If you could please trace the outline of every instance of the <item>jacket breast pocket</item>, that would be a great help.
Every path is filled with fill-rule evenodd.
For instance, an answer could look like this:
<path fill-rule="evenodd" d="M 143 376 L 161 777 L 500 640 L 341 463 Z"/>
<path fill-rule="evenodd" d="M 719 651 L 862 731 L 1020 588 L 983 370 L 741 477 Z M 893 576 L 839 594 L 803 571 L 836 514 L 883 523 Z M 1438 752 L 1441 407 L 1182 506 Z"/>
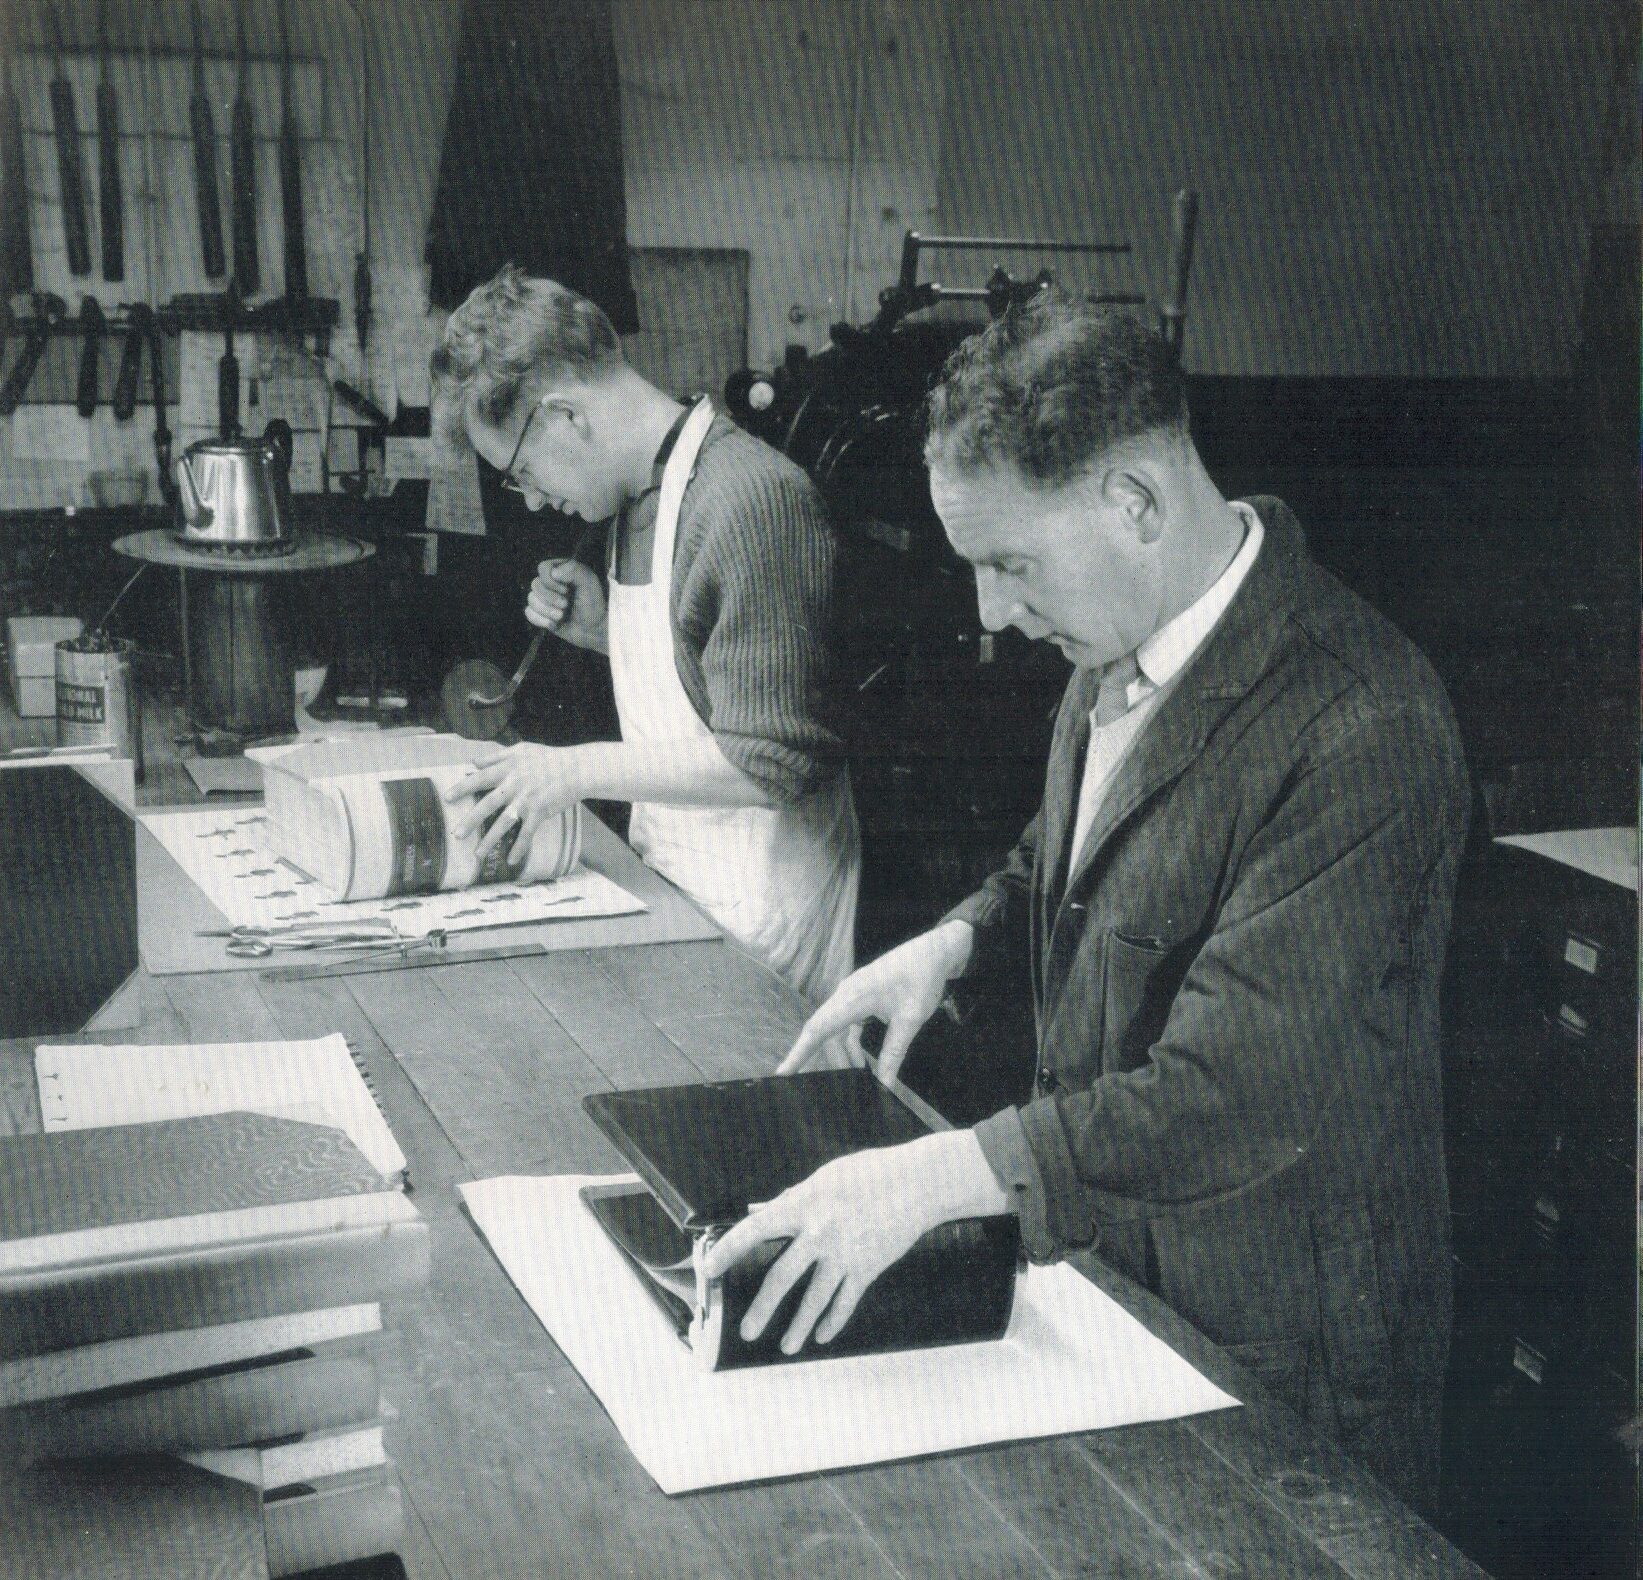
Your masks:
<path fill-rule="evenodd" d="M 1106 937 L 1102 1019 L 1102 1066 L 1105 1071 L 1130 1071 L 1146 1063 L 1149 1049 L 1162 1033 L 1182 973 L 1166 940 L 1136 936 L 1119 929 L 1110 929 Z"/>

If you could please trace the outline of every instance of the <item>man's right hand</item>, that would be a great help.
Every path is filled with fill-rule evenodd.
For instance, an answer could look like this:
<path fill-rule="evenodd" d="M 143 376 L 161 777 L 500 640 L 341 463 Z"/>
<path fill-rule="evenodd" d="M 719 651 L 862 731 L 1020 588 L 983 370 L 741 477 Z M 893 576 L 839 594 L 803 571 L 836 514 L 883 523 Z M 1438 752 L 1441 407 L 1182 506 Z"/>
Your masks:
<path fill-rule="evenodd" d="M 575 646 L 608 652 L 607 606 L 604 589 L 597 573 L 576 559 L 564 558 L 541 562 L 530 591 L 525 613 L 529 623 L 548 630 Z"/>
<path fill-rule="evenodd" d="M 880 1019 L 887 1027 L 877 1064 L 877 1075 L 886 1086 L 895 1080 L 913 1038 L 941 1003 L 948 981 L 961 974 L 969 962 L 974 940 L 974 927 L 963 921 L 947 921 L 897 947 L 850 975 L 811 1017 L 777 1070 L 779 1074 L 795 1073 L 808 1067 L 842 1031 L 851 1063 L 859 1068 L 869 1060 L 861 1041 L 862 1026 L 868 1019 Z"/>

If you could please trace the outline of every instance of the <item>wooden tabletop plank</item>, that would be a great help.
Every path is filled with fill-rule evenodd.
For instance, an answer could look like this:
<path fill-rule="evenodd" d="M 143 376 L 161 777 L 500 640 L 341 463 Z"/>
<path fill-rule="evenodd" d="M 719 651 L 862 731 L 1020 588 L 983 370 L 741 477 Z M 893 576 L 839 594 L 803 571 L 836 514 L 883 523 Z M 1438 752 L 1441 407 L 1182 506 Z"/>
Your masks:
<path fill-rule="evenodd" d="M 1249 1576 L 1254 1580 L 1283 1575 L 1305 1575 L 1311 1580 L 1339 1580 L 1347 1573 L 1325 1555 L 1316 1542 L 1258 1494 L 1245 1479 L 1207 1450 L 1179 1419 L 1088 1434 L 1072 1440 L 1120 1494 L 1146 1512 L 1149 1520 L 1201 1560 L 1212 1555 L 1226 1567 L 1215 1572 Z"/>
<path fill-rule="evenodd" d="M 228 973 L 194 976 L 172 976 L 156 980 L 188 1033 L 184 1040 L 199 1042 L 220 1042 L 276 1040 L 283 1034 L 259 993 L 255 974 Z"/>
<path fill-rule="evenodd" d="M 1082 1571 L 1057 1562 L 1036 1539 L 1032 1521 L 1014 1518 L 1014 1494 L 996 1499 L 970 1472 L 972 1461 L 990 1456 L 940 1456 L 827 1473 L 827 1485 L 859 1512 L 900 1572 L 913 1576 L 928 1575 L 934 1554 L 940 1554 L 943 1574 L 985 1580 L 995 1576 L 1059 1576 Z M 1089 1533 L 1083 1510 L 1074 1522 L 1083 1536 Z M 1120 1580 L 1125 1580 L 1125 1571 L 1114 1570 Z"/>
<path fill-rule="evenodd" d="M 730 1079 L 771 1072 L 796 1035 L 807 1014 L 806 1006 L 779 978 L 729 944 L 682 945 L 666 950 L 604 950 L 595 958 L 600 969 L 702 1070 L 705 1079 Z"/>
<path fill-rule="evenodd" d="M 596 1128 L 581 1119 L 580 1095 L 608 1087 L 606 1079 L 502 962 L 422 972 L 342 979 L 413 1081 L 420 1096 L 455 1143 L 471 1179 L 514 1173 L 623 1172 L 624 1162 Z"/>
<path fill-rule="evenodd" d="M 1112 1484 L 1070 1438 L 1004 1445 L 985 1454 L 968 1455 L 962 1464 L 965 1480 L 1019 1530 L 1056 1574 L 1129 1580 L 1164 1576 L 1205 1580 L 1220 1572 L 1198 1564 L 1189 1546 L 1149 1518 L 1146 1506 Z"/>
<path fill-rule="evenodd" d="M 400 1482 L 405 1514 L 405 1531 L 397 1552 L 410 1580 L 456 1580 L 441 1558 L 411 1491 L 401 1475 Z M 390 1442 L 389 1449 L 390 1457 L 397 1457 Z"/>
<path fill-rule="evenodd" d="M 557 954 L 510 962 L 510 969 L 576 1043 L 613 1088 L 622 1089 L 702 1080 L 702 1072 L 627 996 L 599 966 L 590 952 L 561 952 Z"/>

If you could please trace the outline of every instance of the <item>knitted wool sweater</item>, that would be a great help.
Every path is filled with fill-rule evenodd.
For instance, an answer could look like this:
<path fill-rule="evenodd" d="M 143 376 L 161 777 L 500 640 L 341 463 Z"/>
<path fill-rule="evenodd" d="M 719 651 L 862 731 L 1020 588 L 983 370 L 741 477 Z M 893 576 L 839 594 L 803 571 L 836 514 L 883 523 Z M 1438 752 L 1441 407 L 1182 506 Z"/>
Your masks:
<path fill-rule="evenodd" d="M 797 801 L 826 782 L 842 765 L 841 741 L 821 718 L 829 667 L 828 640 L 835 542 L 820 495 L 802 469 L 719 414 L 708 431 L 680 508 L 670 597 L 676 664 L 684 690 L 729 760 L 755 779 L 778 804 Z M 662 471 L 682 423 L 663 441 L 649 488 L 628 506 L 615 524 L 612 558 L 616 578 L 624 585 L 648 584 Z"/>

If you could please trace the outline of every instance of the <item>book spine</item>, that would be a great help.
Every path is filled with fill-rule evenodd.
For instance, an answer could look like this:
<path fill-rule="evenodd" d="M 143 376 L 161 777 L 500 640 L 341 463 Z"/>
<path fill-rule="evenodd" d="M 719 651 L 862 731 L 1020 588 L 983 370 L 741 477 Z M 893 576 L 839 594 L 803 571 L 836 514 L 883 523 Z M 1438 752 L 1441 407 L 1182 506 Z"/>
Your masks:
<path fill-rule="evenodd" d="M 291 1436 L 339 1429 L 377 1416 L 381 1403 L 377 1369 L 370 1356 L 343 1355 L 259 1365 L 175 1385 L 148 1386 L 133 1392 L 54 1409 L 31 1411 L 24 1430 L 37 1457 L 202 1450 L 253 1445 Z"/>
<path fill-rule="evenodd" d="M 394 1551 L 402 1539 L 404 1527 L 403 1497 L 397 1483 L 391 1480 L 334 1493 L 319 1493 L 264 1502 L 262 1516 L 271 1580 L 335 1565 L 363 1560 Z"/>
<path fill-rule="evenodd" d="M 444 885 L 447 853 L 445 808 L 435 783 L 426 777 L 384 779 L 378 784 L 386 809 L 390 858 L 385 898 L 438 892 Z"/>
<path fill-rule="evenodd" d="M 366 1226 L 284 1240 L 269 1240 L 29 1276 L 0 1289 L 0 1360 L 29 1356 L 141 1334 L 196 1328 L 375 1301 L 425 1282 L 429 1269 L 428 1226 L 419 1220 Z"/>

